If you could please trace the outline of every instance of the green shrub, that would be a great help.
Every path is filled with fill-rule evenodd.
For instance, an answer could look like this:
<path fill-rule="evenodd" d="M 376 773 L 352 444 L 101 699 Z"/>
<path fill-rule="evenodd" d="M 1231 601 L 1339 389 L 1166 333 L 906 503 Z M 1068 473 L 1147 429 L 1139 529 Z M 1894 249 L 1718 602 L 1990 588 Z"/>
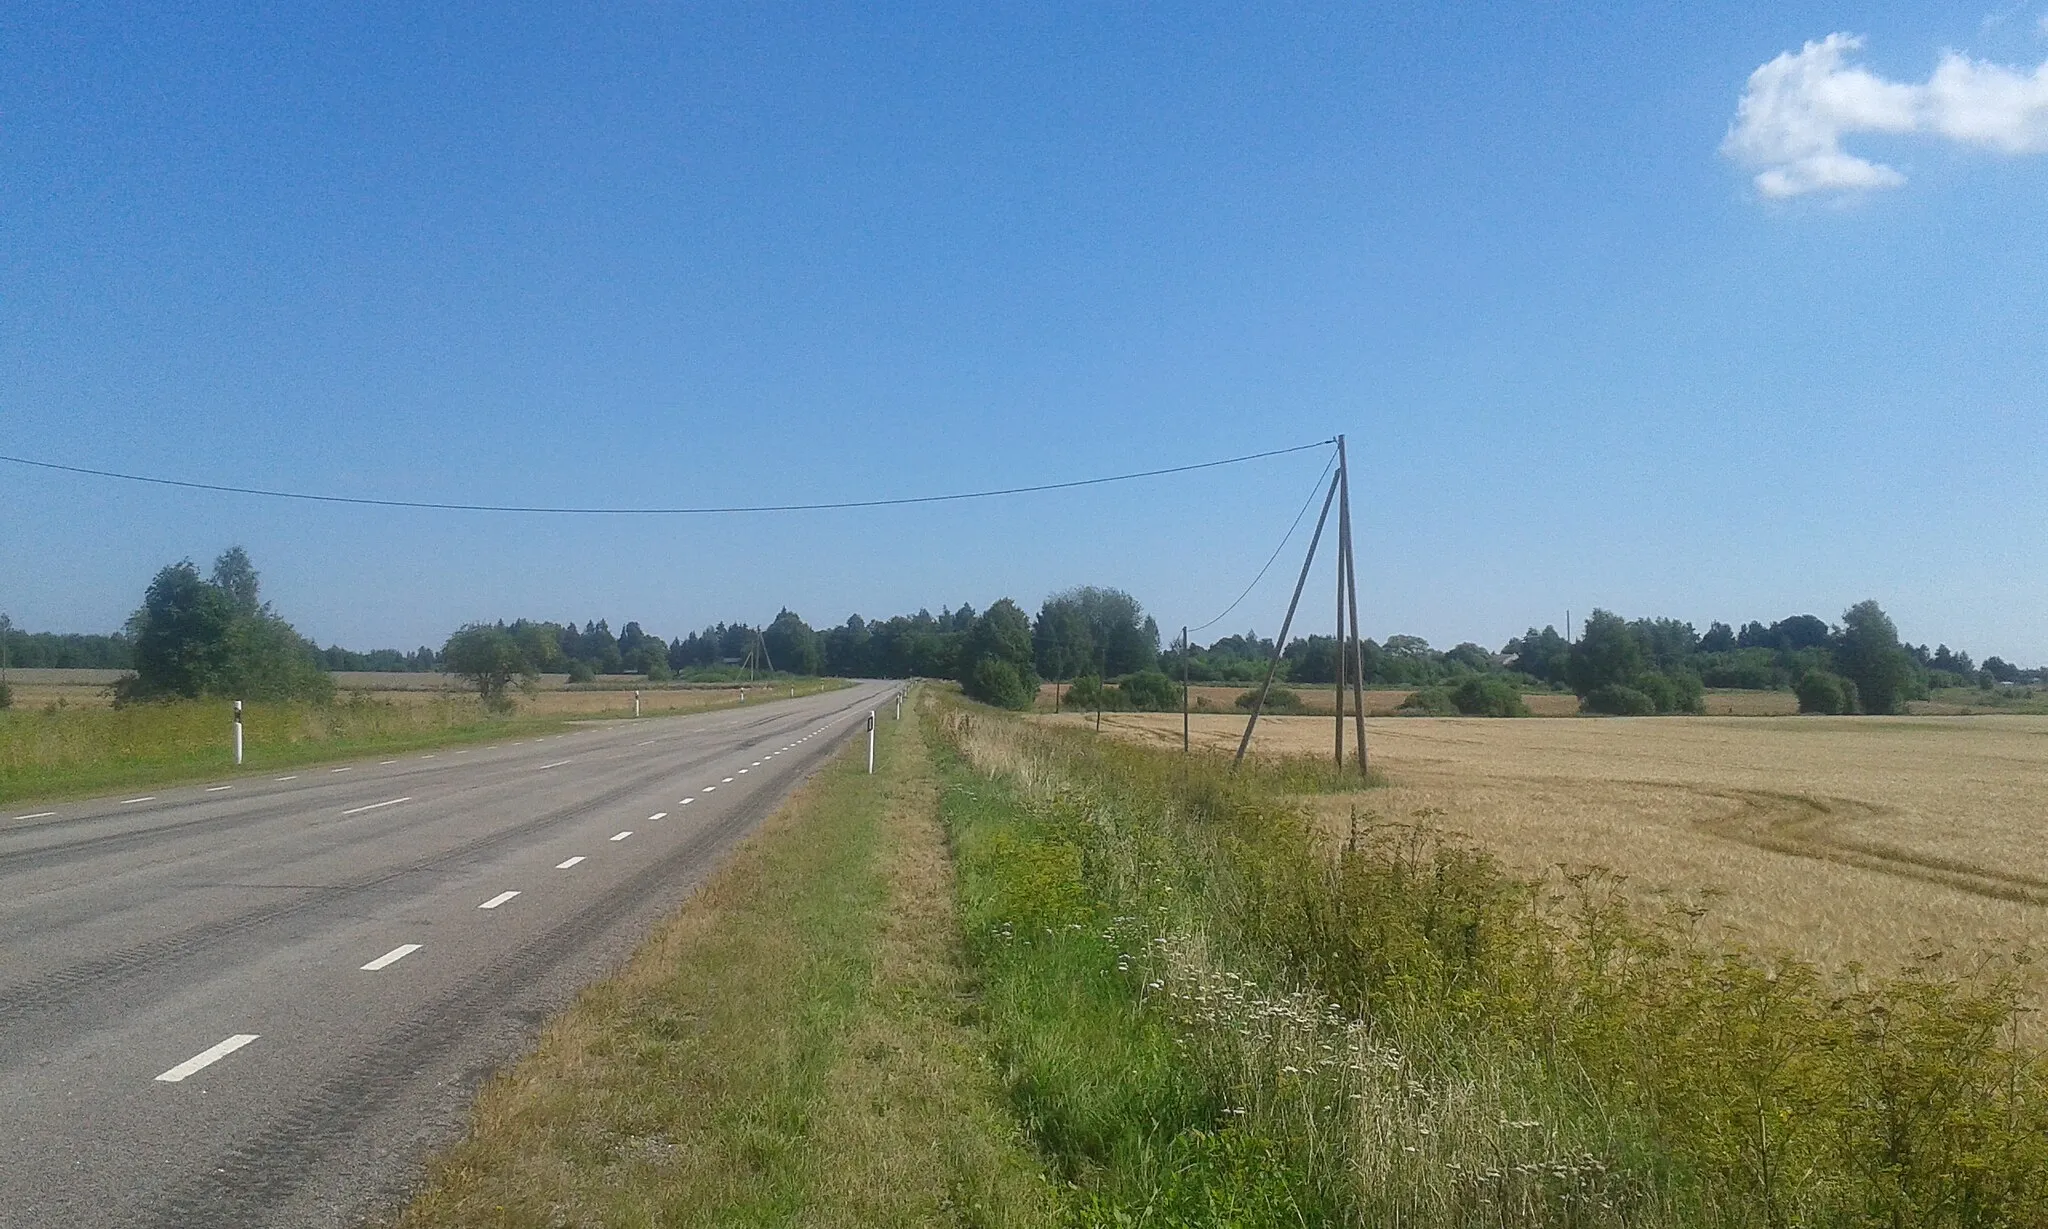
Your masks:
<path fill-rule="evenodd" d="M 969 676 L 963 683 L 963 689 L 973 698 L 998 707 L 1020 710 L 1028 708 L 1035 698 L 1036 689 L 1010 662 L 997 657 L 986 656 L 978 660 Z"/>
<path fill-rule="evenodd" d="M 1448 699 L 1458 713 L 1468 716 L 1507 717 L 1525 717 L 1531 715 L 1519 692 L 1508 680 L 1493 676 L 1473 675 L 1460 680 L 1449 688 Z"/>
<path fill-rule="evenodd" d="M 1177 711 L 1181 704 L 1181 689 L 1161 671 L 1140 671 L 1126 678 L 1119 687 L 1132 709 L 1143 711 Z"/>
<path fill-rule="evenodd" d="M 1652 697 L 1633 687 L 1612 683 L 1600 687 L 1584 698 L 1583 706 L 1586 711 L 1605 715 L 1626 716 L 1647 716 L 1656 714 L 1657 706 Z"/>
<path fill-rule="evenodd" d="M 580 659 L 570 659 L 567 669 L 568 682 L 573 684 L 578 683 L 589 683 L 596 680 L 596 671 L 590 662 Z"/>
<path fill-rule="evenodd" d="M 1832 715 L 1849 714 L 1857 711 L 1855 685 L 1847 679 L 1828 671 L 1814 670 L 1802 676 L 1795 687 L 1800 712 Z"/>
<path fill-rule="evenodd" d="M 10 685 L 0 681 L 0 710 L 11 708 L 13 704 L 13 693 Z"/>
<path fill-rule="evenodd" d="M 673 678 L 673 673 L 665 659 L 655 658 L 648 662 L 645 675 L 649 682 L 667 682 Z"/>
<path fill-rule="evenodd" d="M 1439 686 L 1420 690 L 1408 696 L 1396 710 L 1398 714 L 1406 716 L 1458 716 L 1459 710 L 1452 698 L 1448 688 Z"/>
<path fill-rule="evenodd" d="M 1127 707 L 1128 700 L 1118 688 L 1104 686 L 1098 678 L 1092 675 L 1083 675 L 1073 681 L 1066 691 L 1061 706 L 1070 710 L 1082 710 L 1091 711 L 1098 708 L 1108 711 L 1121 711 Z"/>
<path fill-rule="evenodd" d="M 1306 706 L 1298 693 L 1286 687 L 1274 686 L 1269 690 L 1262 712 L 1272 714 L 1300 714 L 1306 710 Z M 1259 693 L 1256 688 L 1241 693 L 1234 702 L 1239 709 L 1249 712 L 1257 704 Z"/>
<path fill-rule="evenodd" d="M 1672 673 L 1646 672 L 1635 679 L 1633 687 L 1650 698 L 1657 714 L 1689 713 L 1694 714 L 1704 711 L 1703 688 L 1698 677 L 1687 671 L 1680 670 Z"/>

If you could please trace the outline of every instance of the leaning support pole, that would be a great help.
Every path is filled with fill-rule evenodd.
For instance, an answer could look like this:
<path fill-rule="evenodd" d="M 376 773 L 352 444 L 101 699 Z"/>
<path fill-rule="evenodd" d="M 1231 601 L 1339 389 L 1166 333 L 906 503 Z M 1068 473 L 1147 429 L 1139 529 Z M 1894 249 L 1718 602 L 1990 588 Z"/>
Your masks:
<path fill-rule="evenodd" d="M 1277 670 L 1303 591 L 1338 489 L 1339 474 L 1333 477 L 1283 624 L 1276 640 L 1268 669 L 1253 707 L 1233 763 L 1234 767 L 1240 764 L 1247 750 Z"/>
<path fill-rule="evenodd" d="M 1363 716 L 1363 666 L 1358 607 L 1355 554 L 1348 491 L 1348 464 L 1344 436 L 1338 436 L 1339 467 L 1338 474 L 1340 492 L 1339 509 L 1340 550 L 1348 594 L 1351 656 L 1350 671 L 1354 684 L 1354 717 L 1356 724 L 1357 760 L 1362 779 L 1369 774 L 1368 754 Z M 1340 675 L 1344 672 L 1340 661 Z"/>

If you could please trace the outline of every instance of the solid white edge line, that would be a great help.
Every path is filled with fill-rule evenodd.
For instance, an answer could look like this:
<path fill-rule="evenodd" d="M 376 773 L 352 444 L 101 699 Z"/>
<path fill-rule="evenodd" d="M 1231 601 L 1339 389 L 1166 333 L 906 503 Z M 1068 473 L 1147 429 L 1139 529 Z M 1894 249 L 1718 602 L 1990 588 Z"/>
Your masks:
<path fill-rule="evenodd" d="M 632 830 L 627 830 L 619 832 L 608 839 L 612 842 L 620 842 L 634 834 Z"/>
<path fill-rule="evenodd" d="M 495 909 L 521 894 L 519 890 L 510 890 L 501 893 L 480 904 L 477 908 L 484 909 Z"/>
<path fill-rule="evenodd" d="M 349 816 L 390 806 L 412 800 L 411 795 L 349 809 L 340 813 L 344 816 Z"/>
<path fill-rule="evenodd" d="M 378 971 L 421 949 L 422 944 L 408 943 L 397 947 L 360 967 L 362 971 Z"/>
<path fill-rule="evenodd" d="M 229 1037 L 197 1055 L 155 1077 L 156 1081 L 173 1083 L 180 1082 L 224 1057 L 258 1039 L 260 1035 L 237 1034 Z"/>
<path fill-rule="evenodd" d="M 586 859 L 581 855 L 571 857 L 556 865 L 555 869 L 569 869 Z"/>

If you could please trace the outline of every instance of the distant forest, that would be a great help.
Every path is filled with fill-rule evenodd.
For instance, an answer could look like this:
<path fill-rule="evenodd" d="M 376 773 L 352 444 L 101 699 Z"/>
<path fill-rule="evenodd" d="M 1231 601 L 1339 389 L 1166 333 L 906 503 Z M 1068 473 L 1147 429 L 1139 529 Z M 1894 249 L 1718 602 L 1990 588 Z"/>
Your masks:
<path fill-rule="evenodd" d="M 291 675 L 289 694 L 318 694 L 325 672 L 447 670 L 499 691 L 514 677 L 560 672 L 582 682 L 606 675 L 709 679 L 747 673 L 956 679 L 980 699 L 1023 707 L 1047 679 L 1115 693 L 1109 698 L 1142 707 L 1166 704 L 1171 681 L 1251 685 L 1262 678 L 1274 644 L 1251 630 L 1188 647 L 1164 643 L 1158 625 L 1130 595 L 1114 588 L 1082 587 L 1054 594 L 1032 615 L 1007 597 L 978 612 L 970 604 L 870 621 L 855 613 L 840 625 L 817 630 L 788 608 L 762 626 L 724 621 L 668 640 L 629 620 L 615 634 L 607 620 L 498 622 L 461 628 L 440 648 L 353 650 L 309 644 L 257 598 L 257 575 L 245 552 L 232 547 L 207 578 L 187 561 L 161 570 L 125 630 L 108 635 L 23 632 L 0 616 L 1 661 L 16 668 L 88 668 L 138 671 L 131 696 L 260 690 L 272 676 Z M 1890 712 L 1937 689 L 2048 683 L 2048 670 L 1903 641 L 1876 602 L 1863 602 L 1832 623 L 1810 614 L 1706 628 L 1672 618 L 1627 619 L 1596 609 L 1572 642 L 1551 627 L 1531 628 L 1496 651 L 1468 642 L 1440 651 L 1413 634 L 1361 641 L 1358 667 L 1368 687 L 1416 690 L 1423 699 L 1475 692 L 1468 680 L 1485 680 L 1490 688 L 1571 690 L 1594 712 L 1697 712 L 1703 688 L 1796 690 L 1803 708 L 1831 712 Z M 1331 636 L 1307 635 L 1287 643 L 1278 678 L 1292 684 L 1330 684 L 1348 665 Z M 182 642 L 204 627 L 204 654 Z"/>

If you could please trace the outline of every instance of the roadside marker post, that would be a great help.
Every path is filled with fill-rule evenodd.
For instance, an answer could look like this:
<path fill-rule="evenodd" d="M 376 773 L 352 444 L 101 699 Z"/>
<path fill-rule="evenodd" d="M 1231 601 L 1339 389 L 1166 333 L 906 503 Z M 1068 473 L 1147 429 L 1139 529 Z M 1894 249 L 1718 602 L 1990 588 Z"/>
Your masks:
<path fill-rule="evenodd" d="M 875 711 L 871 710 L 868 715 L 866 724 L 867 736 L 867 771 L 869 775 L 874 774 L 876 717 Z"/>
<path fill-rule="evenodd" d="M 641 717 L 641 693 L 639 689 L 635 689 L 633 698 L 634 710 L 633 714 L 635 718 Z"/>
<path fill-rule="evenodd" d="M 902 713 L 904 696 L 902 692 L 899 692 L 896 698 L 896 706 L 895 719 L 899 721 L 902 719 Z"/>
<path fill-rule="evenodd" d="M 243 701 L 237 699 L 233 705 L 233 741 L 234 763 L 239 767 L 244 763 L 244 752 Z"/>

